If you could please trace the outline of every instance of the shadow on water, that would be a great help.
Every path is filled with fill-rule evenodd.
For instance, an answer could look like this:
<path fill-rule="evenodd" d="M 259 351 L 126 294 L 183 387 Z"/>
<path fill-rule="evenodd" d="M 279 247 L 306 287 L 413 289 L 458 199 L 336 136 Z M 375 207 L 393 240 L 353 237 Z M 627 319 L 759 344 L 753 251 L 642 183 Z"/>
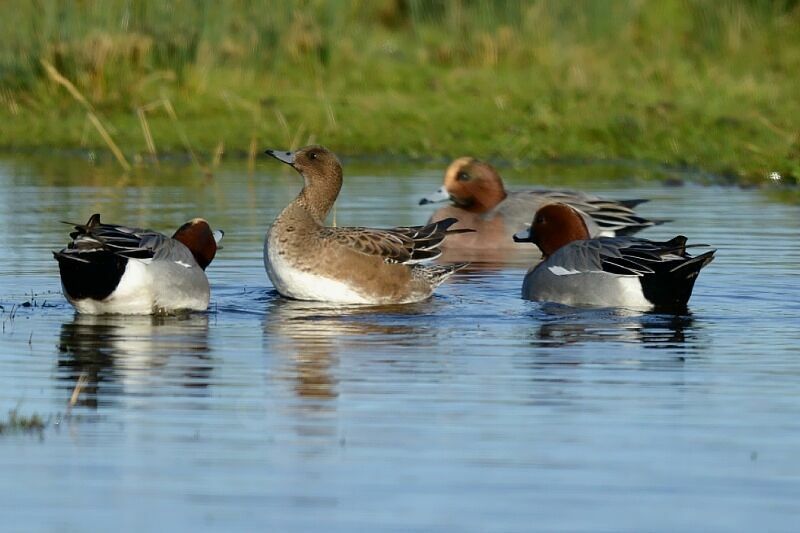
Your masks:
<path fill-rule="evenodd" d="M 175 381 L 181 388 L 203 390 L 208 387 L 214 367 L 212 359 L 208 355 L 208 314 L 190 314 L 179 316 L 93 316 L 75 314 L 73 321 L 62 323 L 58 346 L 59 378 L 65 382 L 64 388 L 71 392 L 82 377 L 85 384 L 77 404 L 95 408 L 121 394 L 150 394 L 158 391 L 148 391 L 148 385 L 155 376 L 168 373 L 167 368 L 171 365 L 179 369 Z"/>

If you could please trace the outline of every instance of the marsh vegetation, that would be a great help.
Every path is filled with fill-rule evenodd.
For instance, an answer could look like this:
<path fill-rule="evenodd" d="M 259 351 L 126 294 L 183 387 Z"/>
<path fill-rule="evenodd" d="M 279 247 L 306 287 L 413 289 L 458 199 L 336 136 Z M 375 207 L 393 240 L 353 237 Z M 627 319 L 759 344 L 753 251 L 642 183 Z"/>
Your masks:
<path fill-rule="evenodd" d="M 5 3 L 0 8 L 0 118 L 3 122 L 0 144 L 6 148 L 52 147 L 108 149 L 112 140 L 128 164 L 166 153 L 188 153 L 199 167 L 209 167 L 222 157 L 250 155 L 265 146 L 295 146 L 320 140 L 342 155 L 386 154 L 425 158 L 471 154 L 514 162 L 553 158 L 630 159 L 701 168 L 739 182 L 760 183 L 774 170 L 790 182 L 800 176 L 800 105 L 796 75 L 800 66 L 800 6 L 796 0 L 701 1 L 689 0 L 593 2 L 572 3 L 544 0 L 529 2 L 364 0 L 275 2 L 270 0 L 166 3 L 92 0 L 78 3 L 37 2 Z"/>

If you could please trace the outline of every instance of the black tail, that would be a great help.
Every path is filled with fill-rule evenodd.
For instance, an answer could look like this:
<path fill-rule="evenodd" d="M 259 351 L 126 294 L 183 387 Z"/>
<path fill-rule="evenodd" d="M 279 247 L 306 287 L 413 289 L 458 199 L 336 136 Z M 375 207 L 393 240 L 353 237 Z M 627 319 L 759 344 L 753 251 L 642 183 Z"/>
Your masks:
<path fill-rule="evenodd" d="M 451 217 L 434 222 L 422 227 L 420 231 L 422 233 L 426 230 L 432 230 L 432 232 L 438 233 L 443 232 L 448 235 L 455 234 L 475 232 L 475 229 L 448 229 L 453 225 L 459 222 L 456 218 Z"/>
<path fill-rule="evenodd" d="M 413 246 L 411 250 L 411 254 L 407 261 L 409 263 L 416 263 L 436 259 L 442 254 L 441 245 L 448 235 L 463 233 L 473 232 L 473 229 L 461 229 L 451 230 L 450 227 L 459 221 L 455 218 L 448 218 L 422 226 L 405 227 L 395 228 L 391 231 L 407 236 L 413 240 Z"/>
<path fill-rule="evenodd" d="M 78 300 L 86 298 L 102 300 L 109 296 L 117 287 L 125 271 L 128 260 L 127 258 L 107 251 L 100 250 L 88 252 L 83 252 L 76 250 L 65 249 L 58 252 L 53 252 L 54 257 L 58 261 L 61 279 L 64 290 L 73 299 Z"/>
<path fill-rule="evenodd" d="M 69 225 L 74 227 L 74 232 L 70 233 L 70 237 L 74 240 L 80 236 L 90 233 L 92 229 L 98 226 L 102 225 L 100 221 L 100 214 L 94 213 L 89 219 L 86 224 L 78 224 L 62 220 L 61 223 Z"/>
<path fill-rule="evenodd" d="M 692 293 L 695 282 L 701 269 L 708 265 L 714 258 L 715 250 L 711 250 L 695 257 L 687 257 L 683 260 L 667 263 L 668 270 L 661 270 L 642 276 L 640 279 L 645 297 L 652 302 L 657 310 L 673 311 L 677 312 L 685 310 Z M 674 245 L 677 253 L 685 253 L 685 238 L 677 237 L 666 243 Z"/>
<path fill-rule="evenodd" d="M 696 278 L 699 273 L 699 271 L 713 261 L 716 250 L 712 250 L 692 258 L 673 268 L 671 272 L 678 274 L 679 273 L 686 276 Z"/>
<path fill-rule="evenodd" d="M 663 247 L 664 251 L 669 251 L 683 256 L 686 252 L 687 236 L 679 235 L 668 241 L 661 243 Z"/>
<path fill-rule="evenodd" d="M 616 202 L 628 208 L 634 208 L 643 203 L 649 202 L 649 199 L 631 199 L 627 200 L 619 200 Z"/>

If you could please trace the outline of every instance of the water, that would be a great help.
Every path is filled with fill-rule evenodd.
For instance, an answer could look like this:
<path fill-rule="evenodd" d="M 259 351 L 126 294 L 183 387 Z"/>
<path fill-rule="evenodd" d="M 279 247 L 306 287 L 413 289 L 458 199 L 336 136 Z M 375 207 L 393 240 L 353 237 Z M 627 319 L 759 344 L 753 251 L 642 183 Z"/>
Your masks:
<path fill-rule="evenodd" d="M 0 266 L 0 421 L 14 407 L 23 415 L 40 414 L 50 422 L 41 434 L 0 434 L 0 510 L 4 530 L 166 530 L 171 529 L 293 531 L 768 530 L 794 530 L 800 518 L 800 286 L 798 282 L 800 207 L 772 203 L 757 191 L 695 186 L 667 188 L 624 177 L 631 171 L 601 167 L 528 169 L 531 178 L 553 185 L 568 174 L 570 184 L 611 196 L 652 198 L 640 210 L 646 215 L 676 220 L 644 234 L 655 239 L 681 233 L 719 248 L 717 259 L 700 275 L 687 316 L 572 309 L 523 301 L 517 297 L 528 259 L 471 269 L 421 304 L 374 309 L 341 309 L 281 300 L 272 290 L 262 268 L 261 249 L 265 227 L 298 190 L 299 180 L 274 163 L 261 162 L 256 176 L 234 167 L 207 179 L 179 166 L 132 178 L 76 160 L 27 157 L 0 162 L 0 222 L 5 231 Z M 209 270 L 213 289 L 211 312 L 184 317 L 77 317 L 60 294 L 56 264 L 49 252 L 66 243 L 66 229 L 58 220 L 84 221 L 95 211 L 105 219 L 170 231 L 197 214 L 226 230 L 225 247 Z M 439 186 L 441 169 L 367 166 L 347 165 L 345 186 L 336 215 L 338 223 L 383 226 L 421 223 L 432 211 L 415 200 Z M 67 407 L 79 379 L 83 385 L 73 408 Z M 508 172 L 520 185 L 524 172 Z"/>

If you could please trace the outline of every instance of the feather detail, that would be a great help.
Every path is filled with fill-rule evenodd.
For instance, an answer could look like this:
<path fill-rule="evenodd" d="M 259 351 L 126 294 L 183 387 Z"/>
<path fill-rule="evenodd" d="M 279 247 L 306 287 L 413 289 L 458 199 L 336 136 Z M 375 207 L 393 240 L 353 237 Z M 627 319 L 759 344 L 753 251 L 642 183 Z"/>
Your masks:
<path fill-rule="evenodd" d="M 388 263 L 395 263 L 413 265 L 424 261 L 428 261 L 438 258 L 442 252 L 440 246 L 448 234 L 472 232 L 472 229 L 449 230 L 449 227 L 458 222 L 455 218 L 449 218 L 423 226 L 401 227 L 389 229 L 375 229 L 359 227 L 324 227 L 319 229 L 319 237 L 366 255 L 380 256 Z"/>
<path fill-rule="evenodd" d="M 546 198 L 548 202 L 564 203 L 580 211 L 591 218 L 603 232 L 613 232 L 616 236 L 633 234 L 643 229 L 668 222 L 668 219 L 648 219 L 637 215 L 633 208 L 648 200 L 626 200 L 618 201 L 606 199 L 586 194 L 569 191 L 539 190 L 527 191 L 530 194 Z"/>

